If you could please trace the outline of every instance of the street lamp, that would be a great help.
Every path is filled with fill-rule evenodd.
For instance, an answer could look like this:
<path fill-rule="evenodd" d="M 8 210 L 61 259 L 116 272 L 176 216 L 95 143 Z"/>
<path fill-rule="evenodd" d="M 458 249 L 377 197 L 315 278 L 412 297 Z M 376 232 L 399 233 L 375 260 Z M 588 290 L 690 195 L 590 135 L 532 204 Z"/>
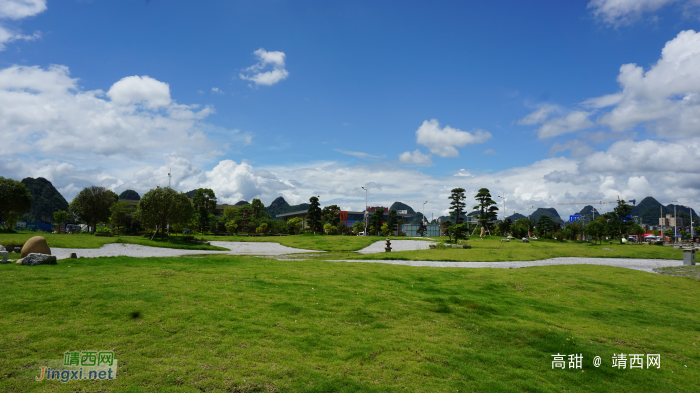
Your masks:
<path fill-rule="evenodd" d="M 367 230 L 369 217 L 367 205 L 367 201 L 368 189 L 364 187 L 361 187 L 362 189 L 366 191 L 366 204 L 364 214 L 365 228 L 364 232 L 364 236 L 367 236 Z"/>
<path fill-rule="evenodd" d="M 674 237 L 673 241 L 675 245 L 677 233 L 677 226 L 676 209 L 676 205 L 674 205 Z M 671 201 L 671 203 L 678 203 L 678 201 Z"/>
<path fill-rule="evenodd" d="M 504 196 L 503 197 L 501 196 L 497 196 L 502 199 L 503 199 L 504 207 L 504 222 L 506 219 L 506 199 L 508 199 Z M 504 193 L 505 196 L 506 194 Z"/>
<path fill-rule="evenodd" d="M 534 208 L 535 207 L 534 205 L 527 208 L 528 212 L 528 237 L 530 237 L 532 236 L 530 232 L 531 221 L 530 220 L 530 210 Z"/>
<path fill-rule="evenodd" d="M 427 205 L 428 201 L 424 201 L 426 202 L 423 202 L 423 221 L 425 221 L 425 216 L 424 211 L 425 205 L 426 203 Z"/>

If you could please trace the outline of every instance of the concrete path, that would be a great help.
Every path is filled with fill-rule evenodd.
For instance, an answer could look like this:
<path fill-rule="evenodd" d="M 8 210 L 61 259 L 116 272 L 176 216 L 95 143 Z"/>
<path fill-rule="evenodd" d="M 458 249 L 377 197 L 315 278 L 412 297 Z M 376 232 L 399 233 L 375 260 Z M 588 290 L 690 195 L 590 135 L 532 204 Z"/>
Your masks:
<path fill-rule="evenodd" d="M 227 248 L 231 251 L 191 250 L 175 249 L 145 246 L 133 244 L 113 243 L 104 245 L 98 249 L 82 249 L 60 248 L 51 248 L 52 254 L 59 259 L 68 259 L 71 253 L 76 253 L 78 257 L 95 257 L 116 256 L 139 257 L 170 257 L 186 255 L 219 254 L 244 255 L 268 255 L 273 256 L 296 253 L 314 253 L 323 251 L 306 250 L 288 247 L 272 242 L 234 242 L 212 241 L 210 245 Z"/>
<path fill-rule="evenodd" d="M 626 268 L 649 272 L 653 272 L 654 268 L 677 266 L 683 266 L 683 260 L 641 259 L 611 258 L 589 258 L 563 257 L 534 261 L 487 262 L 457 262 L 435 261 L 417 261 L 395 260 L 333 260 L 336 262 L 351 262 L 382 263 L 413 266 L 438 267 L 488 268 L 517 268 L 539 266 L 566 265 L 588 264 L 609 266 Z"/>

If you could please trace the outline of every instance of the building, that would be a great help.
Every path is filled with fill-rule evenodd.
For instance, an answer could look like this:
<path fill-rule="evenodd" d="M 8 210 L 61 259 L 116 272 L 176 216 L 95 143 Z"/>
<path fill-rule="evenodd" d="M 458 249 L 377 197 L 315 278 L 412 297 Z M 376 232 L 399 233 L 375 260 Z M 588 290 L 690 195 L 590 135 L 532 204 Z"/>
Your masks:
<path fill-rule="evenodd" d="M 674 218 L 671 214 L 667 214 L 665 218 L 659 218 L 659 225 L 660 225 L 667 228 L 670 227 L 681 227 L 683 226 L 683 222 L 681 218 Z"/>

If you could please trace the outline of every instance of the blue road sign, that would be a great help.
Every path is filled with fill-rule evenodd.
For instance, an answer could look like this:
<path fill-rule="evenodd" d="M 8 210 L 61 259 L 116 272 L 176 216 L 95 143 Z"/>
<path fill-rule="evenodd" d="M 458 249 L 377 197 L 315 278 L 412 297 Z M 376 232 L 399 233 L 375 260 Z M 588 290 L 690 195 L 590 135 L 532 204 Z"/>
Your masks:
<path fill-rule="evenodd" d="M 580 221 L 581 219 L 581 215 L 570 215 L 569 221 L 570 223 L 573 222 Z"/>

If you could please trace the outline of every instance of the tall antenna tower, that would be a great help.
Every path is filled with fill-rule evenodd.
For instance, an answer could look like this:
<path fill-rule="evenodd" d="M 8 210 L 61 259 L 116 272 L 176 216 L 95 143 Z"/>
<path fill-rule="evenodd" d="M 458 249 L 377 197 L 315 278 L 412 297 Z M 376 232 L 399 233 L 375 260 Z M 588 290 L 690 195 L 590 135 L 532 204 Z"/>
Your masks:
<path fill-rule="evenodd" d="M 169 180 L 168 184 L 168 188 L 170 188 L 170 180 L 172 176 L 171 173 L 171 166 L 169 169 L 168 176 Z"/>

